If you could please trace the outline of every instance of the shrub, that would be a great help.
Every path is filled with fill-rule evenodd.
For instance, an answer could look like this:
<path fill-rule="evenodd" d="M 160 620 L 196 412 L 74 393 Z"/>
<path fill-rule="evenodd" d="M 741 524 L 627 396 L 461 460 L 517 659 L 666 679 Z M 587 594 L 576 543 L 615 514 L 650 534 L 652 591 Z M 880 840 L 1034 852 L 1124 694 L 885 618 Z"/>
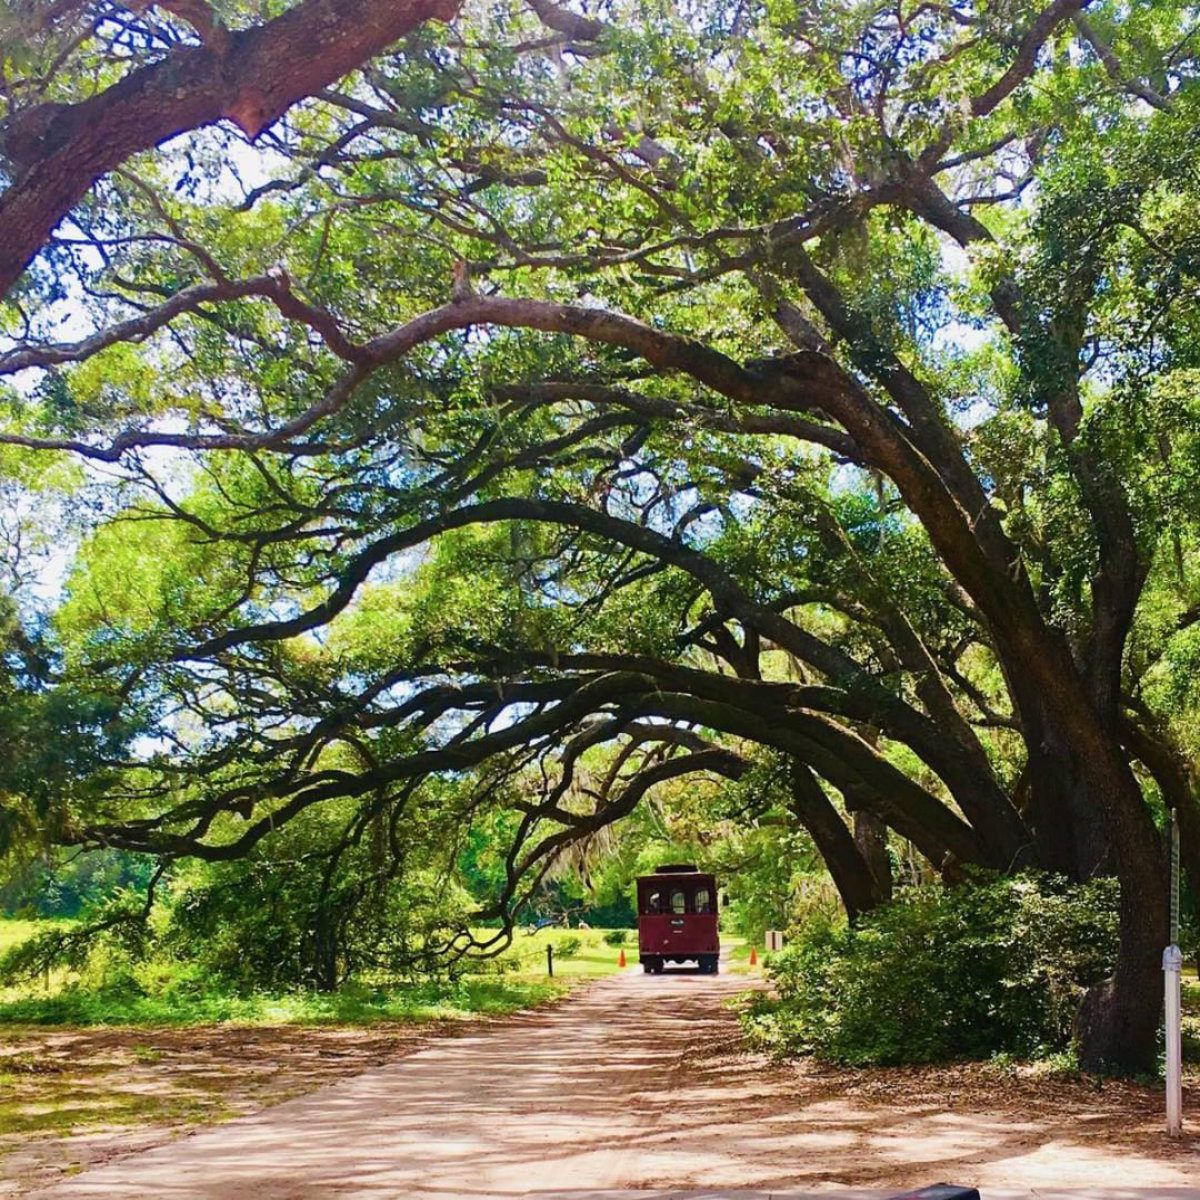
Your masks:
<path fill-rule="evenodd" d="M 558 940 L 553 947 L 555 955 L 564 959 L 568 959 L 577 955 L 582 945 L 582 940 L 578 936 L 570 935 Z"/>
<path fill-rule="evenodd" d="M 1117 932 L 1117 887 L 1114 879 L 1073 886 L 1055 877 L 1024 876 L 948 889 L 930 885 L 907 889 L 891 904 L 871 915 L 857 929 L 823 927 L 801 932 L 768 964 L 777 996 L 756 998 L 744 1016 L 753 1039 L 782 1053 L 810 1053 L 831 1061 L 853 1064 L 895 1064 L 984 1057 L 1003 1052 L 1023 1057 L 1039 1056 L 1069 1047 L 1073 1019 L 1084 990 L 1110 973 L 1115 960 Z"/>
<path fill-rule="evenodd" d="M 626 944 L 628 931 L 624 929 L 614 929 L 606 932 L 603 936 L 603 940 L 606 945 L 613 946 L 622 946 Z"/>

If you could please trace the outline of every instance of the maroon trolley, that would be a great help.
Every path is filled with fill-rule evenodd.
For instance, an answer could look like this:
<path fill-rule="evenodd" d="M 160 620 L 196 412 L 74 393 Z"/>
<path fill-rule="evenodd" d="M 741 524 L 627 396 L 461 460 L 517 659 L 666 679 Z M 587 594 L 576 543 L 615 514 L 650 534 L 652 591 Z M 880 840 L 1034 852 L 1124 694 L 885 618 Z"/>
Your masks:
<path fill-rule="evenodd" d="M 670 864 L 659 867 L 652 875 L 637 878 L 638 933 L 640 962 L 647 973 L 660 973 L 666 963 L 696 962 L 701 972 L 715 974 L 718 970 L 719 946 L 716 881 L 713 875 L 700 872 L 695 866 L 687 864 Z"/>

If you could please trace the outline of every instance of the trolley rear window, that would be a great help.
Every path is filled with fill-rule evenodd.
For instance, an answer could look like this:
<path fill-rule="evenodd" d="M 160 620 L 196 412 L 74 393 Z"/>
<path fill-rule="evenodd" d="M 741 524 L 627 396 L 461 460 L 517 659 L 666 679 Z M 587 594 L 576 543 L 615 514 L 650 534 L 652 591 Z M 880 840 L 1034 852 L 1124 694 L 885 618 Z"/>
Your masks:
<path fill-rule="evenodd" d="M 713 885 L 707 882 L 692 884 L 666 884 L 656 880 L 653 885 L 639 890 L 639 913 L 643 915 L 671 914 L 676 915 L 694 914 L 703 915 L 715 913 L 716 905 Z"/>

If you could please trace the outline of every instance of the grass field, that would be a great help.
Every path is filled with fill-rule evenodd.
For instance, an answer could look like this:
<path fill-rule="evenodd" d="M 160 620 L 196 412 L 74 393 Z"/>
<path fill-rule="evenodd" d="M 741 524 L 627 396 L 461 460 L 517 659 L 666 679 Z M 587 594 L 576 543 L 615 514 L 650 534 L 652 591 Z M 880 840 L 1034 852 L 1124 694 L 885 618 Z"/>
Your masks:
<path fill-rule="evenodd" d="M 554 949 L 554 978 L 575 979 L 608 975 L 619 970 L 619 956 L 623 948 L 630 964 L 636 963 L 637 931 L 627 930 L 624 946 L 605 944 L 604 937 L 609 931 L 600 929 L 570 930 L 555 927 L 543 929 L 531 934 L 522 929 L 514 931 L 512 945 L 498 958 L 513 972 L 522 976 L 545 977 L 547 972 L 547 946 Z M 476 936 L 482 938 L 490 931 L 476 930 Z M 576 941 L 579 947 L 571 949 Z"/>
<path fill-rule="evenodd" d="M 228 1022 L 262 1024 L 364 1024 L 437 1020 L 477 1014 L 504 1014 L 554 999 L 575 983 L 617 973 L 622 949 L 630 972 L 639 971 L 636 930 L 626 930 L 623 944 L 609 944 L 606 929 L 568 929 L 553 927 L 532 933 L 516 929 L 511 945 L 499 955 L 458 978 L 407 982 L 353 982 L 327 995 L 303 990 L 236 995 L 205 983 L 179 964 L 151 962 L 135 968 L 122 987 L 85 987 L 65 970 L 23 987 L 0 989 L 0 1025 L 40 1024 L 64 1027 L 103 1025 L 184 1025 Z M 0 919 L 0 953 L 43 927 L 39 922 Z M 728 970 L 745 971 L 750 948 L 742 939 L 723 935 L 723 944 L 731 949 Z M 547 974 L 547 947 L 554 949 L 554 977 Z M 483 941 L 490 931 L 477 929 L 476 938 Z"/>
<path fill-rule="evenodd" d="M 60 991 L 69 979 L 69 972 L 64 969 L 52 972 L 49 978 L 23 987 L 0 987 L 0 1013 L 8 1003 L 34 995 L 45 997 Z M 59 923 L 57 922 L 0 918 L 0 956 L 10 949 L 33 935 Z"/>
<path fill-rule="evenodd" d="M 229 1022 L 259 1024 L 365 1024 L 438 1020 L 478 1014 L 504 1014 L 560 997 L 574 982 L 617 972 L 621 947 L 604 943 L 605 930 L 571 930 L 552 928 L 530 934 L 518 929 L 510 946 L 495 959 L 478 962 L 478 969 L 455 978 L 418 981 L 353 982 L 328 995 L 302 990 L 234 995 L 216 986 L 207 986 L 179 964 L 152 962 L 135 967 L 122 987 L 89 987 L 65 971 L 23 986 L 0 989 L 0 1025 L 52 1025 L 66 1027 L 102 1025 L 185 1025 Z M 0 954 L 46 926 L 40 922 L 0 919 Z M 636 933 L 628 931 L 630 969 L 636 969 Z M 554 979 L 547 977 L 546 947 L 554 947 Z M 477 930 L 482 941 L 489 931 Z"/>
<path fill-rule="evenodd" d="M 27 938 L 40 929 L 45 928 L 47 922 L 42 922 L 14 919 L 6 919 L 0 918 L 0 954 Z"/>

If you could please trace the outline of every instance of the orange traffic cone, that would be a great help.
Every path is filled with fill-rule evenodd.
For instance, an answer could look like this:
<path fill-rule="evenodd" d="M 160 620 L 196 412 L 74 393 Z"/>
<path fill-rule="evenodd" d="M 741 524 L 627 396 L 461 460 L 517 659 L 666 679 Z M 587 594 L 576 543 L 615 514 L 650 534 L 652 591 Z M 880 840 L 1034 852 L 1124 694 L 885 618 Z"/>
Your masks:
<path fill-rule="evenodd" d="M 627 965 L 626 957 L 624 949 L 621 949 L 619 954 L 618 965 L 619 969 L 624 969 Z"/>
<path fill-rule="evenodd" d="M 757 956 L 756 947 L 752 946 L 749 961 L 750 966 L 756 966 L 758 961 Z"/>

